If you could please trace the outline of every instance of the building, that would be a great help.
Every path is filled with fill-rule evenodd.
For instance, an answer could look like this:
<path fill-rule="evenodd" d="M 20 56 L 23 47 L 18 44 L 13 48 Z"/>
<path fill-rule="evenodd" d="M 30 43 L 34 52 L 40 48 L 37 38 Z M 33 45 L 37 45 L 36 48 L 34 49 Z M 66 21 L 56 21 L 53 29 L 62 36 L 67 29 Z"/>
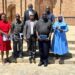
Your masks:
<path fill-rule="evenodd" d="M 66 21 L 69 21 L 67 22 L 71 25 L 75 25 L 75 20 L 74 22 L 75 18 L 75 0 L 0 0 L 0 13 L 5 12 L 10 20 L 13 20 L 15 16 L 16 13 L 19 13 L 23 18 L 24 12 L 27 8 L 28 4 L 32 3 L 34 7 L 35 11 L 36 9 L 39 15 L 40 16 L 44 10 L 45 10 L 46 6 L 50 6 L 50 10 L 53 12 L 56 17 L 61 14 L 65 17 Z"/>

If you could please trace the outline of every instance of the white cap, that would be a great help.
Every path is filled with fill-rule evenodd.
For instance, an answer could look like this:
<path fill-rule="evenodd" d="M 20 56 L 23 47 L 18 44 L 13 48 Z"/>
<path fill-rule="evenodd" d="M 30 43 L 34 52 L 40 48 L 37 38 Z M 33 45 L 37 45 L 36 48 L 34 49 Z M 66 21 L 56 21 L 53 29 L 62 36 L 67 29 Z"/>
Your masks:
<path fill-rule="evenodd" d="M 29 12 L 29 16 L 34 15 L 34 13 L 30 11 Z"/>

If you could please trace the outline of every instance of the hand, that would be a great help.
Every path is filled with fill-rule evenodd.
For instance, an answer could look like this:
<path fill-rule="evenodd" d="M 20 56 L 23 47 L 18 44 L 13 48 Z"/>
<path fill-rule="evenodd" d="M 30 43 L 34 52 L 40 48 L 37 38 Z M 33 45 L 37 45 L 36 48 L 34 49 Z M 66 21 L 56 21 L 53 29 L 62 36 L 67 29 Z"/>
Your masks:
<path fill-rule="evenodd" d="M 50 37 L 46 38 L 46 42 L 47 41 L 51 40 L 48 38 Z"/>
<path fill-rule="evenodd" d="M 26 38 L 23 39 L 27 42 L 28 42 L 28 39 Z"/>
<path fill-rule="evenodd" d="M 37 40 L 41 40 L 41 39 L 38 35 Z"/>
<path fill-rule="evenodd" d="M 63 32 L 62 28 L 61 30 L 60 28 L 60 32 Z"/>
<path fill-rule="evenodd" d="M 28 39 L 25 39 L 26 42 L 28 42 Z"/>
<path fill-rule="evenodd" d="M 7 37 L 10 37 L 10 33 L 9 34 L 8 32 Z"/>

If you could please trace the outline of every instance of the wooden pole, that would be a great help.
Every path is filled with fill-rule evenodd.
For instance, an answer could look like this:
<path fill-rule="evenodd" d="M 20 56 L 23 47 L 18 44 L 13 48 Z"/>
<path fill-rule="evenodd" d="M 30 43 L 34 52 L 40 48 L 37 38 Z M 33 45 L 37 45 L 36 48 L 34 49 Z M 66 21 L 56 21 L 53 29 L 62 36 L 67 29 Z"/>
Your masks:
<path fill-rule="evenodd" d="M 26 10 L 26 0 L 25 1 L 25 12 Z"/>
<path fill-rule="evenodd" d="M 7 0 L 5 0 L 5 6 L 6 16 L 7 14 Z"/>
<path fill-rule="evenodd" d="M 61 16 L 62 8 L 62 0 L 60 0 L 60 14 Z"/>
<path fill-rule="evenodd" d="M 22 0 L 20 0 L 20 8 L 21 18 L 22 16 Z"/>
<path fill-rule="evenodd" d="M 2 4 L 3 12 L 4 14 L 4 0 L 2 0 Z"/>

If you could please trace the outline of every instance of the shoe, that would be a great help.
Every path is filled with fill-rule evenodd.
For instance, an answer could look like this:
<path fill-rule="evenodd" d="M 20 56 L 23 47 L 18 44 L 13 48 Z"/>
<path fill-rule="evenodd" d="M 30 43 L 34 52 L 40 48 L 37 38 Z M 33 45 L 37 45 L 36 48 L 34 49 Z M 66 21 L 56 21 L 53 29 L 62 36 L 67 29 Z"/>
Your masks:
<path fill-rule="evenodd" d="M 48 63 L 44 63 L 44 67 L 47 67 L 48 65 Z"/>
<path fill-rule="evenodd" d="M 10 59 L 6 59 L 7 62 L 10 63 L 11 63 Z"/>
<path fill-rule="evenodd" d="M 37 65 L 40 66 L 44 65 L 43 64 L 43 62 L 41 62 Z"/>
<path fill-rule="evenodd" d="M 64 64 L 64 60 L 60 59 L 59 62 L 59 64 Z"/>
<path fill-rule="evenodd" d="M 36 59 L 34 57 L 33 61 L 36 65 Z"/>
<path fill-rule="evenodd" d="M 21 54 L 20 53 L 19 58 L 23 58 L 23 55 Z"/>
<path fill-rule="evenodd" d="M 33 55 L 33 56 L 32 59 L 33 57 L 33 62 L 36 63 L 35 55 Z"/>
<path fill-rule="evenodd" d="M 29 62 L 32 63 L 32 58 L 29 58 Z"/>
<path fill-rule="evenodd" d="M 14 59 L 13 57 L 12 62 L 17 63 L 17 61 L 15 57 Z"/>
<path fill-rule="evenodd" d="M 4 63 L 11 63 L 11 62 L 7 57 L 5 60 L 4 58 Z"/>
<path fill-rule="evenodd" d="M 44 67 L 47 67 L 48 66 L 48 62 L 46 61 L 44 61 Z"/>

